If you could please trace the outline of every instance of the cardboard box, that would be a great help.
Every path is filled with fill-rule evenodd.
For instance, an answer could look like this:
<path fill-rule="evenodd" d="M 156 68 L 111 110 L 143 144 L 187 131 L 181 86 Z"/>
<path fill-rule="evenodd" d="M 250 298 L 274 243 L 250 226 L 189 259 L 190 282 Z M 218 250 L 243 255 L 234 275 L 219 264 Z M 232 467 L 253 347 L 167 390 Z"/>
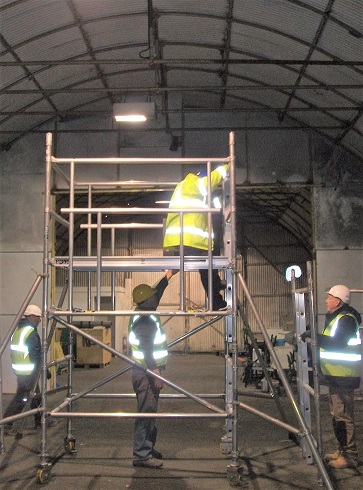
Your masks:
<path fill-rule="evenodd" d="M 76 352 L 76 364 L 99 365 L 107 365 L 111 360 L 112 354 L 98 345 L 80 335 L 77 335 Z M 102 326 L 98 326 L 88 329 L 82 329 L 84 332 L 105 344 L 111 347 L 111 328 L 106 328 Z"/>

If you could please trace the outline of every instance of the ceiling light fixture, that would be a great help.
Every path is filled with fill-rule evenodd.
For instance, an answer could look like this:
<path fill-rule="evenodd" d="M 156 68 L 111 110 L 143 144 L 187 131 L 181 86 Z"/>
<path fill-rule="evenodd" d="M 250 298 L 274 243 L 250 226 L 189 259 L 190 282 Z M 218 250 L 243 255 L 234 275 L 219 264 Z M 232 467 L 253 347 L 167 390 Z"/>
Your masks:
<path fill-rule="evenodd" d="M 143 122 L 149 119 L 155 118 L 155 102 L 135 102 L 133 103 L 115 103 L 113 106 L 113 111 L 116 122 Z"/>

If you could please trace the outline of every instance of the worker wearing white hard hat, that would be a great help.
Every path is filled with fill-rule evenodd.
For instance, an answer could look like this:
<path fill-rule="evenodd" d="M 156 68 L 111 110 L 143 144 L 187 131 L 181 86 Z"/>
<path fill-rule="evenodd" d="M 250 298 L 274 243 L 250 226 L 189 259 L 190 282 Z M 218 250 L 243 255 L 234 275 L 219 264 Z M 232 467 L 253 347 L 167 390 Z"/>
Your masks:
<path fill-rule="evenodd" d="M 361 316 L 354 308 L 350 306 L 351 294 L 347 286 L 338 284 L 328 290 L 325 302 L 327 311 L 322 334 L 318 334 L 319 362 L 321 372 L 323 376 L 322 382 L 329 386 L 329 400 L 334 434 L 338 443 L 336 450 L 326 454 L 324 458 L 330 467 L 337 469 L 341 469 L 349 467 L 355 468 L 358 464 L 358 456 L 355 431 L 354 408 L 354 390 L 360 386 L 361 360 L 361 342 L 359 332 L 359 326 L 361 322 Z"/>
<path fill-rule="evenodd" d="M 31 393 L 35 387 L 37 392 L 39 391 L 37 387 L 38 370 L 41 359 L 41 341 L 38 333 L 37 328 L 41 320 L 42 313 L 40 308 L 36 305 L 30 304 L 25 310 L 23 316 L 13 334 L 11 340 L 11 352 L 12 368 L 17 378 L 17 391 L 4 414 L 4 418 L 13 416 L 19 414 L 23 409 Z M 13 433 L 13 422 L 5 423 L 5 434 Z M 35 414 L 35 427 L 40 427 L 41 412 Z M 31 402 L 31 409 L 39 407 L 40 401 L 33 398 Z"/>

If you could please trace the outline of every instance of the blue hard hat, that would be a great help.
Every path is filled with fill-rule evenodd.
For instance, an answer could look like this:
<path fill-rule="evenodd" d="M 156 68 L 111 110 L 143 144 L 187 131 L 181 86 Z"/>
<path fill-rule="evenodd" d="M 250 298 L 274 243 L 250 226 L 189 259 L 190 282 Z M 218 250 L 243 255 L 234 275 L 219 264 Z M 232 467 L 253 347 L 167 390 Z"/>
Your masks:
<path fill-rule="evenodd" d="M 202 178 L 207 176 L 208 174 L 207 170 L 203 170 L 199 172 L 197 173 L 199 174 L 197 174 L 199 178 Z"/>

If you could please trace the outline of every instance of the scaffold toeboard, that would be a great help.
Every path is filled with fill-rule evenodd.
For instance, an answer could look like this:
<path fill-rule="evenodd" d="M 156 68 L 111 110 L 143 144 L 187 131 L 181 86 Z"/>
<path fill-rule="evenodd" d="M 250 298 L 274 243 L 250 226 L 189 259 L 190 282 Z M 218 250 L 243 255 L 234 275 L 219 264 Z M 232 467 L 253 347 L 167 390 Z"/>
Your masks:
<path fill-rule="evenodd" d="M 167 269 L 180 269 L 180 257 L 176 256 L 154 257 L 106 256 L 101 258 L 100 263 L 100 267 L 102 272 L 113 271 L 163 271 Z M 96 271 L 98 268 L 98 262 L 97 257 L 93 256 L 78 257 L 73 257 L 73 270 L 80 271 Z M 208 257 L 192 256 L 184 257 L 184 271 L 196 271 L 200 269 L 208 269 L 209 265 Z M 218 256 L 212 258 L 212 268 L 221 270 L 228 267 L 229 262 L 227 257 Z M 50 259 L 50 264 L 56 267 L 65 268 L 69 267 L 69 256 L 59 256 Z"/>

